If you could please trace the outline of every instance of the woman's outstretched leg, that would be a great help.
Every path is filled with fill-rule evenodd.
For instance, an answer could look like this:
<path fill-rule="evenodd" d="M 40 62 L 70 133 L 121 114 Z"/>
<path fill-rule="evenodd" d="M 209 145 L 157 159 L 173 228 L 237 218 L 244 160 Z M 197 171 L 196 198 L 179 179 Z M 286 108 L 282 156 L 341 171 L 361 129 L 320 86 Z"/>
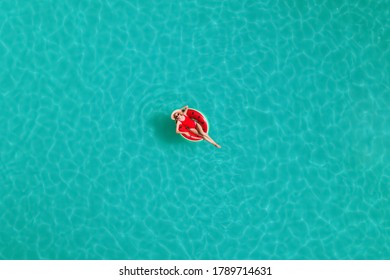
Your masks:
<path fill-rule="evenodd" d="M 215 147 L 220 148 L 222 147 L 219 145 L 211 138 L 203 135 L 203 139 L 214 145 Z"/>
<path fill-rule="evenodd" d="M 221 147 L 206 134 L 205 133 L 202 135 L 195 129 L 191 129 L 191 133 L 192 132 L 197 135 L 201 137 L 206 141 L 219 148 Z"/>
<path fill-rule="evenodd" d="M 200 134 L 203 138 L 205 140 L 212 144 L 218 148 L 221 148 L 221 146 L 216 143 L 208 134 L 204 132 L 200 124 L 197 123 L 196 126 L 196 128 L 198 132 L 198 134 Z"/>

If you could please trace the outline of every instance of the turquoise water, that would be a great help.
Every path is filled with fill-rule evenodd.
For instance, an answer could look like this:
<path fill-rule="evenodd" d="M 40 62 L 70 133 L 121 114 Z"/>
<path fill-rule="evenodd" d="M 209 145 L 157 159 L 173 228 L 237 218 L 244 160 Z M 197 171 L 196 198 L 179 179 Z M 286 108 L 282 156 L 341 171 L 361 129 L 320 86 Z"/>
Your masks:
<path fill-rule="evenodd" d="M 0 210 L 0 259 L 390 259 L 390 253 L 390 30 L 389 1 L 122 1 L 118 0 L 74 1 L 35 0 L 27 1 L 0 1 Z M 171 111 L 186 104 L 205 113 L 211 126 L 210 135 L 223 146 L 220 150 L 205 142 L 191 144 L 175 134 L 174 122 L 169 119 Z"/>

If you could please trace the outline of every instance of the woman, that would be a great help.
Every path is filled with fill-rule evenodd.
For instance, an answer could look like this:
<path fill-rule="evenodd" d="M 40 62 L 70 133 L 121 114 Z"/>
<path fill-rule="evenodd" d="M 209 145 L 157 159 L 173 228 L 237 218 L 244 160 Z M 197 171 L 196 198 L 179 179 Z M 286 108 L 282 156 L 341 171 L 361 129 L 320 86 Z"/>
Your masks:
<path fill-rule="evenodd" d="M 221 146 L 216 143 L 208 134 L 204 132 L 200 124 L 196 122 L 189 117 L 187 116 L 188 106 L 184 106 L 182 109 L 174 111 L 171 116 L 172 120 L 175 120 L 177 124 L 176 127 L 176 133 L 181 134 L 190 135 L 190 133 L 186 131 L 185 132 L 179 131 L 179 126 L 182 125 L 189 131 L 190 131 L 196 135 L 197 135 L 212 144 L 217 148 L 221 148 Z"/>

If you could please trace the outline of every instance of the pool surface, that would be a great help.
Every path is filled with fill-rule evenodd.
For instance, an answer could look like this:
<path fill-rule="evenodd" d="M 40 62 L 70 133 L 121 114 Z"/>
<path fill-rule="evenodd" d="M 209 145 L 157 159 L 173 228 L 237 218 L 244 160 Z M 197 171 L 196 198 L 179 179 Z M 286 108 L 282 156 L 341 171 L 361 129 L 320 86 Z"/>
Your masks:
<path fill-rule="evenodd" d="M 335 1 L 171 1 L 117 0 L 75 1 L 36 0 L 26 1 L 4 0 L 0 5 L 0 259 L 390 259 L 390 6 L 388 1 Z M 207 116 L 210 126 L 210 136 L 223 146 L 220 150 L 205 142 L 192 143 L 175 134 L 175 124 L 170 118 L 171 111 L 185 105 L 199 110 Z"/>

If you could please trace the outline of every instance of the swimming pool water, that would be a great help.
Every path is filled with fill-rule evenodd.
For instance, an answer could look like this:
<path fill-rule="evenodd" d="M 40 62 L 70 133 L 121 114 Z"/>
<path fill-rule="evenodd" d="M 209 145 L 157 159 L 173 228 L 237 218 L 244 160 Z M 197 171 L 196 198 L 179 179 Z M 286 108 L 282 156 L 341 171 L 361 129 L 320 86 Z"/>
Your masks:
<path fill-rule="evenodd" d="M 0 198 L 0 259 L 390 259 L 390 177 L 390 71 L 389 1 L 200 1 L 131 1 L 127 0 L 65 1 L 44 0 L 18 1 L 5 0 L 0 3 Z M 190 143 L 177 136 L 170 115 L 172 110 L 188 104 L 206 114 L 211 127 L 210 136 L 222 145 L 220 151 L 207 143 Z"/>

